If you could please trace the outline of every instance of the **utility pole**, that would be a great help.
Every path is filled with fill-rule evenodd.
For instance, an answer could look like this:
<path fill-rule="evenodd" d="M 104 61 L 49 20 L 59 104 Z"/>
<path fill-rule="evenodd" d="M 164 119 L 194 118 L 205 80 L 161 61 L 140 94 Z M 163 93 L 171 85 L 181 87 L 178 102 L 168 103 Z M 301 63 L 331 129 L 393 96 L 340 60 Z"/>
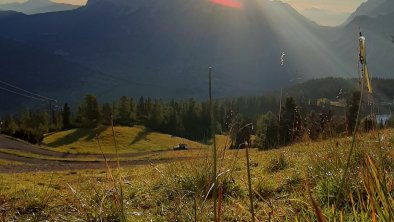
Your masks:
<path fill-rule="evenodd" d="M 55 119 L 53 105 L 51 100 L 48 100 L 49 104 L 49 110 L 50 114 L 49 112 L 50 118 L 50 122 L 51 124 L 55 124 Z"/>
<path fill-rule="evenodd" d="M 55 111 L 55 107 L 58 101 L 53 99 L 46 99 L 47 103 L 48 101 L 49 107 L 49 113 L 50 117 L 51 121 L 50 119 L 51 124 L 57 125 L 55 124 L 57 124 L 56 120 Z"/>
<path fill-rule="evenodd" d="M 280 99 L 279 107 L 278 126 L 278 147 L 280 144 L 280 129 L 281 119 L 282 105 L 283 89 L 284 88 L 281 88 Z"/>
<path fill-rule="evenodd" d="M 217 176 L 217 153 L 216 144 L 215 133 L 216 133 L 214 117 L 212 99 L 212 67 L 209 67 L 209 107 L 210 111 L 211 127 L 211 131 L 213 143 L 213 190 L 214 210 L 214 221 L 216 222 L 218 217 L 217 216 L 217 190 L 218 186 L 217 181 L 218 183 Z"/>
<path fill-rule="evenodd" d="M 252 180 L 251 175 L 250 163 L 249 152 L 249 143 L 248 143 L 244 145 L 246 145 L 246 160 L 247 168 L 248 186 L 249 196 L 250 206 L 250 210 L 251 214 L 252 222 L 255 222 L 254 206 L 253 203 L 253 196 L 251 180 Z"/>

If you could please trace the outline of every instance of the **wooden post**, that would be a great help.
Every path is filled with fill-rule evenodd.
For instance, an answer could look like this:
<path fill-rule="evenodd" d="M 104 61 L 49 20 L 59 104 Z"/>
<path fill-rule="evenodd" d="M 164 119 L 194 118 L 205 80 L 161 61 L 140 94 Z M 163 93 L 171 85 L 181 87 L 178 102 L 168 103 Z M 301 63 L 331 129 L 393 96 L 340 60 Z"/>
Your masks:
<path fill-rule="evenodd" d="M 250 210 L 252 218 L 252 222 L 255 222 L 254 208 L 253 201 L 253 195 L 252 186 L 251 179 L 252 181 L 250 169 L 249 151 L 249 143 L 247 143 L 246 146 L 246 158 L 247 170 L 248 184 L 249 196 L 250 206 Z"/>
<path fill-rule="evenodd" d="M 278 124 L 278 143 L 277 145 L 279 148 L 280 144 L 280 127 L 281 121 L 282 105 L 283 89 L 282 87 L 281 89 L 280 100 L 279 109 Z"/>

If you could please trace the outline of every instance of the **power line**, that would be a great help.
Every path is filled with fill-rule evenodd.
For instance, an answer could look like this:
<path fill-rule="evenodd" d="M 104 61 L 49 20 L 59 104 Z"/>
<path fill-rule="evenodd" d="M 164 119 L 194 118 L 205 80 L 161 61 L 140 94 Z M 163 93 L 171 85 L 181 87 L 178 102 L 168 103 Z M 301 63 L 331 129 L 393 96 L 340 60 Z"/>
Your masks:
<path fill-rule="evenodd" d="M 0 89 L 6 91 L 10 92 L 11 93 L 12 93 L 28 98 L 36 100 L 43 102 L 47 100 L 31 96 L 17 92 L 6 88 L 0 86 Z"/>
<path fill-rule="evenodd" d="M 0 84 L 1 83 L 8 86 L 13 88 L 19 90 L 28 94 L 30 94 L 36 97 L 42 98 L 43 100 L 44 102 L 44 100 L 55 101 L 53 102 L 57 103 L 57 100 L 46 97 L 29 91 L 16 86 L 6 82 L 0 80 Z M 8 90 L 11 91 L 13 90 Z M 4 89 L 3 87 L 2 89 Z"/>

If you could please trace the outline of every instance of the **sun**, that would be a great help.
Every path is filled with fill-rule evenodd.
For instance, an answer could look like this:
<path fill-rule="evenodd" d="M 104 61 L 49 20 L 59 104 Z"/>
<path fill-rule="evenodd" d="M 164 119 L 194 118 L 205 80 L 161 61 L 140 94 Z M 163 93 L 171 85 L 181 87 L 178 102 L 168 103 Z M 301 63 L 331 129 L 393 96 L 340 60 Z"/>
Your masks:
<path fill-rule="evenodd" d="M 235 0 L 210 0 L 211 3 L 227 7 L 232 8 L 241 8 L 242 6 L 243 5 L 239 2 Z"/>

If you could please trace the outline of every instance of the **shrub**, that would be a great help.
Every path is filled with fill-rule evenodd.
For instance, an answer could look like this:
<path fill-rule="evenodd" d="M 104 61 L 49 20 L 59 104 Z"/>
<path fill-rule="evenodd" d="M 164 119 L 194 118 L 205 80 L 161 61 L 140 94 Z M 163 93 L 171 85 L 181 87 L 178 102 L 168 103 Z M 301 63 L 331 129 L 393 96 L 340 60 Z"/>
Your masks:
<path fill-rule="evenodd" d="M 44 137 L 43 133 L 40 131 L 36 129 L 28 128 L 19 128 L 15 133 L 13 136 L 20 139 L 27 141 L 33 144 L 37 144 L 41 143 Z"/>
<path fill-rule="evenodd" d="M 212 183 L 212 173 L 208 171 L 204 170 L 197 170 L 192 173 L 180 178 L 180 185 L 179 189 L 186 191 L 190 193 L 201 193 L 204 195 L 206 195 L 211 187 Z M 229 196 L 234 197 L 242 197 L 244 194 L 242 189 L 239 184 L 236 183 L 231 177 L 225 176 L 226 177 L 219 178 L 219 182 L 218 187 L 223 187 L 223 197 Z M 211 198 L 212 192 L 210 192 L 208 197 Z"/>
<path fill-rule="evenodd" d="M 272 157 L 269 163 L 268 167 L 268 171 L 273 172 L 275 172 L 286 169 L 288 165 L 288 162 L 284 154 L 285 153 L 280 153 L 279 155 L 275 156 Z"/>
<path fill-rule="evenodd" d="M 263 180 L 259 180 L 254 189 L 257 193 L 257 195 L 256 193 L 257 198 L 269 198 L 273 196 L 277 190 L 274 183 L 270 180 L 261 179 Z"/>
<path fill-rule="evenodd" d="M 301 187 L 301 184 L 302 186 L 304 180 L 300 174 L 299 172 L 295 172 L 294 174 L 290 176 L 285 179 L 285 183 L 282 185 L 282 189 L 287 192 L 294 192 L 295 189 Z"/>

